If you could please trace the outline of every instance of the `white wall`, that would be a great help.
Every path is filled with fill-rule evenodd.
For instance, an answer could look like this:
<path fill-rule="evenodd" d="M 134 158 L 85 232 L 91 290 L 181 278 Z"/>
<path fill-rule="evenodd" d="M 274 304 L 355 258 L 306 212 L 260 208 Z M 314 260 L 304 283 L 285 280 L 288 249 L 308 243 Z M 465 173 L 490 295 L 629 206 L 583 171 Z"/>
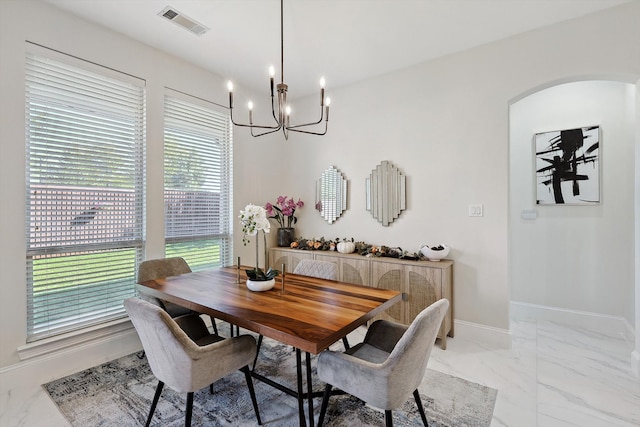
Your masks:
<path fill-rule="evenodd" d="M 278 135 L 254 141 L 242 130 L 235 130 L 234 203 L 236 212 L 248 202 L 263 203 L 283 194 L 300 197 L 309 205 L 300 210 L 298 233 L 307 237 L 349 237 L 416 251 L 422 243 L 445 242 L 453 246 L 456 319 L 467 325 L 478 325 L 506 336 L 509 328 L 508 231 L 508 104 L 512 99 L 543 84 L 577 76 L 616 75 L 635 83 L 640 77 L 640 25 L 640 4 L 636 2 L 599 14 L 530 33 L 346 87 L 330 90 L 333 101 L 329 135 L 318 138 L 293 135 L 287 143 Z M 1 214 L 0 229 L 0 367 L 17 362 L 16 348 L 25 342 L 24 218 L 24 39 L 28 39 L 148 79 L 148 217 L 149 257 L 162 255 L 161 128 L 162 87 L 166 86 L 225 103 L 223 79 L 37 2 L 25 1 L 0 1 L 0 203 Z M 408 178 L 408 209 L 390 227 L 381 227 L 364 208 L 364 179 L 381 160 L 393 161 Z M 338 167 L 349 180 L 349 211 L 331 227 L 312 209 L 316 179 L 329 164 Z M 485 216 L 479 219 L 466 216 L 469 203 L 484 203 Z M 235 237 L 236 253 L 249 260 L 254 248 L 243 247 L 239 236 Z M 315 112 L 316 98 L 305 100 Z M 94 350 L 93 357 L 110 357 Z M 118 342 L 112 343 L 112 352 L 118 350 Z M 93 352 L 88 344 L 81 351 Z"/>
<path fill-rule="evenodd" d="M 635 323 L 634 312 L 634 222 L 634 154 L 636 113 L 635 86 L 627 83 L 600 81 L 589 81 L 559 85 L 535 93 L 512 105 L 510 117 L 510 264 L 513 301 L 562 309 L 593 313 L 624 318 L 630 327 Z M 535 177 L 533 137 L 535 133 L 574 128 L 597 125 L 602 129 L 600 143 L 601 203 L 593 206 L 565 206 L 535 205 Z M 536 220 L 521 219 L 521 211 L 536 211 Z"/>

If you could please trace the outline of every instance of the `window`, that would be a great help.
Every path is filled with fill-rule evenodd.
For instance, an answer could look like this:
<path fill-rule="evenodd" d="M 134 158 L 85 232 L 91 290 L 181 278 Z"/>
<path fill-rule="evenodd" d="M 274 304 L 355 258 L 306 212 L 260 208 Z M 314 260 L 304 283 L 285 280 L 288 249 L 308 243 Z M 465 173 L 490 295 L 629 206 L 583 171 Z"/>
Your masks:
<path fill-rule="evenodd" d="M 122 300 L 135 294 L 134 286 L 137 268 L 143 253 L 144 124 L 145 90 L 141 80 L 52 52 L 41 54 L 42 49 L 33 48 L 26 58 L 26 135 L 27 163 L 26 167 L 27 315 L 27 340 L 31 341 L 125 316 Z"/>
<path fill-rule="evenodd" d="M 164 160 L 165 240 L 165 252 L 167 257 L 178 256 L 184 257 L 193 270 L 208 268 L 230 264 L 232 253 L 232 150 L 231 125 L 228 113 L 215 105 L 172 92 L 165 99 Z"/>

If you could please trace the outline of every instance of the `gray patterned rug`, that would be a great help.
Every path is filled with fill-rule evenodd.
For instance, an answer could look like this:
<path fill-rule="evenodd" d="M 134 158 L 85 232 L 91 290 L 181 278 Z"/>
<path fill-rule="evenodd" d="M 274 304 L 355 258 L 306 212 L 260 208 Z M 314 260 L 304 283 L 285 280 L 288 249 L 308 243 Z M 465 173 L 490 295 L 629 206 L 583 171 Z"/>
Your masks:
<path fill-rule="evenodd" d="M 144 425 L 157 382 L 146 361 L 133 354 L 43 385 L 61 412 L 74 427 L 118 426 L 123 427 Z M 420 391 L 430 427 L 490 426 L 497 390 L 428 369 Z M 214 383 L 214 396 L 206 388 L 195 393 L 192 426 L 257 426 L 243 373 L 237 372 Z M 295 399 L 255 379 L 254 383 L 263 424 L 267 426 L 298 426 L 297 403 Z M 365 405 L 355 398 L 346 395 L 331 397 L 324 426 L 384 426 L 384 414 Z M 265 339 L 256 371 L 261 373 L 293 388 L 295 383 L 295 354 L 290 347 Z M 151 426 L 176 427 L 184 425 L 185 396 L 165 387 L 152 421 Z M 412 396 L 401 408 L 393 412 L 394 426 L 418 426 L 423 425 Z M 314 399 L 315 415 L 317 419 L 322 398 Z M 324 388 L 315 380 L 316 389 Z M 316 361 L 312 359 L 313 375 Z"/>

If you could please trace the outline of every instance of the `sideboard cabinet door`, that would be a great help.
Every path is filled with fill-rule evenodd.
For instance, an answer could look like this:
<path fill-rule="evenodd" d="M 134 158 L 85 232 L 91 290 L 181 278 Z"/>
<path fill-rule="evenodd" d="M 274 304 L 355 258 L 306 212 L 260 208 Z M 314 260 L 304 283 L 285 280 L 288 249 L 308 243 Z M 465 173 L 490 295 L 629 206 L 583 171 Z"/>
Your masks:
<path fill-rule="evenodd" d="M 323 252 L 319 253 L 316 253 L 315 259 L 323 261 L 336 263 L 338 267 L 338 280 L 343 282 L 369 286 L 369 267 L 370 263 L 368 259 L 359 255 L 347 254 L 339 254 L 328 252 Z"/>
<path fill-rule="evenodd" d="M 406 293 L 408 300 L 405 309 L 406 318 L 405 319 L 406 324 L 410 324 L 422 310 L 440 299 L 445 298 L 449 300 L 452 306 L 451 291 L 450 272 L 451 268 L 434 268 L 421 266 L 405 265 L 405 277 Z M 450 306 L 449 310 L 443 321 L 437 336 L 441 341 L 442 348 L 446 350 L 446 335 L 453 336 L 452 325 L 452 307 Z"/>
<path fill-rule="evenodd" d="M 371 260 L 372 286 L 380 288 L 391 289 L 404 293 L 402 301 L 388 309 L 385 314 L 376 318 L 386 319 L 409 325 L 421 311 L 441 298 L 447 298 L 450 302 L 449 310 L 443 321 L 437 336 L 440 340 L 442 348 L 446 350 L 446 336 L 453 336 L 453 305 L 451 275 L 452 261 L 430 262 L 415 262 L 378 259 Z"/>
<path fill-rule="evenodd" d="M 406 324 L 405 319 L 405 313 L 407 301 L 406 290 L 404 284 L 404 269 L 402 264 L 383 262 L 371 262 L 371 286 L 376 288 L 393 290 L 403 293 L 401 301 L 393 305 L 383 313 L 373 319 L 374 320 L 381 319 Z"/>

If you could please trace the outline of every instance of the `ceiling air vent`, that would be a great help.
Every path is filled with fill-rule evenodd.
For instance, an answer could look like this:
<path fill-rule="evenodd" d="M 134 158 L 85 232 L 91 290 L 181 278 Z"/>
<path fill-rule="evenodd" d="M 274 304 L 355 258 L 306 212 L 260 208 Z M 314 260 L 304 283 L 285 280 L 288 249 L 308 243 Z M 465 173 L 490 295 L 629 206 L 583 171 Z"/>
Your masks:
<path fill-rule="evenodd" d="M 209 28 L 199 23 L 178 11 L 174 7 L 168 6 L 161 11 L 157 14 L 199 36 L 200 36 L 209 31 Z"/>

